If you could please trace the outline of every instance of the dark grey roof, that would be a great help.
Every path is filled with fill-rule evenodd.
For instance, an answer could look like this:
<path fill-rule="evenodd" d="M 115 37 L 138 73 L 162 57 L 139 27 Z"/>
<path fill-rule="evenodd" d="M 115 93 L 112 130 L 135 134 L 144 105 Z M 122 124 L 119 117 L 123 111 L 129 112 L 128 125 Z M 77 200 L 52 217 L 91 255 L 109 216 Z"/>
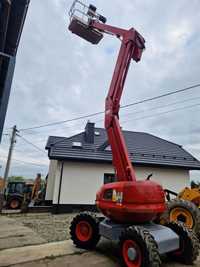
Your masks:
<path fill-rule="evenodd" d="M 164 166 L 177 167 L 184 168 L 192 170 L 200 170 L 200 162 L 189 153 L 180 146 L 176 144 L 165 140 L 150 134 L 142 132 L 123 131 L 124 136 L 127 144 L 131 159 L 134 164 L 151 165 Z M 99 132 L 99 135 L 95 135 L 94 144 L 90 144 L 85 142 L 84 137 L 84 132 L 82 132 L 69 138 L 52 136 L 49 137 L 47 143 L 46 148 L 49 152 L 49 159 L 72 160 L 90 161 L 101 162 L 112 162 L 112 152 L 104 149 L 108 146 L 107 139 L 107 135 L 105 129 L 99 128 L 95 128 L 95 132 Z M 73 147 L 73 142 L 82 142 L 82 148 Z"/>

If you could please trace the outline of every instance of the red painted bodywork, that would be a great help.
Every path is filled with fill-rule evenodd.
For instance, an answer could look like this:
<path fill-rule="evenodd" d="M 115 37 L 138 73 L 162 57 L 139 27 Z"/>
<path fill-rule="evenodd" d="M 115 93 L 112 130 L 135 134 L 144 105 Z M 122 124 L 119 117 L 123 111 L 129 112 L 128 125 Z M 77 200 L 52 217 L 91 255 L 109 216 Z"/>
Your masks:
<path fill-rule="evenodd" d="M 132 28 L 128 30 L 121 29 L 97 22 L 93 22 L 91 26 L 98 30 L 114 35 L 121 39 L 121 46 L 118 57 L 108 94 L 106 98 L 105 109 L 105 127 L 107 131 L 109 143 L 110 143 L 113 157 L 113 164 L 115 168 L 116 174 L 119 181 L 136 181 L 135 173 L 130 160 L 124 138 L 121 131 L 119 123 L 119 115 L 120 101 L 131 60 L 132 59 L 138 62 L 141 58 L 144 47 L 145 42 L 143 38 L 137 31 Z"/>
<path fill-rule="evenodd" d="M 137 62 L 140 61 L 144 49 L 145 39 L 133 28 L 127 30 L 115 27 L 93 20 L 91 20 L 90 25 L 88 29 L 96 30 L 102 33 L 107 33 L 113 35 L 121 40 L 121 46 L 115 68 L 108 94 L 106 98 L 105 109 L 105 126 L 107 133 L 109 143 L 111 147 L 113 158 L 113 163 L 118 182 L 104 185 L 97 194 L 96 203 L 101 212 L 106 216 L 117 222 L 130 223 L 141 223 L 149 221 L 153 219 L 165 210 L 165 205 L 164 192 L 161 186 L 151 181 L 136 181 L 136 177 L 119 123 L 119 117 L 120 101 L 129 67 L 132 59 Z M 109 199 L 105 199 L 103 195 L 107 192 L 114 196 Z M 76 34 L 85 38 L 83 33 L 78 32 L 78 29 Z M 75 34 L 77 29 L 72 29 Z M 118 198 L 114 198 L 116 194 Z"/>
<path fill-rule="evenodd" d="M 150 221 L 156 218 L 160 214 L 164 212 L 165 206 L 164 204 L 165 200 L 164 192 L 161 186 L 156 183 L 152 181 L 138 181 L 134 182 L 130 181 L 123 181 L 121 182 L 117 182 L 104 185 L 97 194 L 96 199 L 96 203 L 98 207 L 102 212 L 105 216 L 110 218 L 114 221 L 122 223 L 142 223 Z M 106 199 L 106 193 L 110 190 L 115 190 L 118 194 L 122 192 L 122 197 L 121 201 L 119 200 L 113 201 L 113 199 Z"/>
<path fill-rule="evenodd" d="M 134 29 L 127 30 L 121 29 L 97 22 L 93 22 L 91 26 L 98 30 L 115 35 L 116 36 L 121 39 L 121 46 L 118 57 L 108 94 L 106 98 L 105 109 L 105 127 L 107 131 L 108 139 L 112 152 L 116 176 L 119 182 L 104 185 L 97 194 L 96 203 L 98 207 L 104 215 L 115 221 L 125 223 L 142 223 L 150 221 L 154 219 L 165 210 L 165 201 L 164 192 L 161 186 L 151 181 L 136 181 L 136 177 L 119 123 L 119 117 L 120 101 L 129 67 L 132 59 L 137 62 L 141 59 L 142 53 L 145 47 L 144 45 L 145 41 L 143 37 Z M 104 195 L 107 190 L 113 191 L 117 194 L 121 195 L 121 200 L 112 200 L 104 199 Z"/>

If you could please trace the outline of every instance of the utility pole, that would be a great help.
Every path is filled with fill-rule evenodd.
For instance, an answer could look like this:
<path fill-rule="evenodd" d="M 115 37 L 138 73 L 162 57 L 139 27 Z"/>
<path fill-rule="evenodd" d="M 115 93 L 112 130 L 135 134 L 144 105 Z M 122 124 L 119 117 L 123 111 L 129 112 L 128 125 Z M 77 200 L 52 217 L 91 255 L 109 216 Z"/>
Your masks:
<path fill-rule="evenodd" d="M 14 145 L 16 142 L 16 135 L 18 131 L 16 125 L 12 128 L 12 134 L 10 144 L 7 160 L 6 165 L 4 176 L 4 184 L 2 192 L 0 192 L 0 213 L 3 207 L 4 201 L 4 190 L 6 186 L 6 181 L 7 181 L 10 168 L 11 164 L 12 155 L 14 147 Z"/>
<path fill-rule="evenodd" d="M 14 147 L 14 145 L 16 142 L 16 134 L 18 131 L 16 125 L 15 125 L 12 130 L 11 142 L 10 143 L 9 151 L 7 159 L 5 171 L 4 176 L 4 182 L 5 184 L 8 177 L 9 172 L 11 163 L 12 155 Z"/>

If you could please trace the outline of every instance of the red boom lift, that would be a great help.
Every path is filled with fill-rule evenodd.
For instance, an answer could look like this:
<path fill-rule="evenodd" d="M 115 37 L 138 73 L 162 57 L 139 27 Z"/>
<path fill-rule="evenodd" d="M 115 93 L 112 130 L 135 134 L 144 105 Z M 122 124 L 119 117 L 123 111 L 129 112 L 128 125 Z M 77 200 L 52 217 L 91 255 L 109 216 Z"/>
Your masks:
<path fill-rule="evenodd" d="M 72 240 L 76 246 L 87 249 L 95 248 L 101 236 L 119 242 L 122 265 L 129 267 L 157 267 L 161 265 L 160 254 L 169 254 L 175 258 L 189 264 L 193 263 L 198 254 L 198 242 L 193 233 L 182 225 L 177 223 L 171 223 L 165 226 L 153 223 L 165 210 L 165 196 L 164 191 L 161 186 L 154 182 L 149 180 L 137 181 L 133 167 L 130 160 L 125 142 L 119 123 L 119 117 L 120 101 L 129 67 L 132 59 L 137 62 L 141 59 L 142 53 L 145 47 L 145 39 L 133 28 L 127 30 L 111 26 L 106 24 L 106 18 L 96 12 L 96 7 L 92 5 L 86 6 L 82 2 L 75 0 L 70 10 L 70 20 L 69 31 L 94 44 L 98 44 L 103 37 L 104 33 L 112 35 L 121 40 L 121 46 L 109 91 L 106 99 L 105 110 L 105 126 L 112 151 L 113 159 L 116 175 L 118 181 L 102 186 L 96 197 L 96 205 L 105 217 L 97 217 L 93 214 L 89 213 L 81 213 L 74 218 L 71 224 L 70 231 Z"/>

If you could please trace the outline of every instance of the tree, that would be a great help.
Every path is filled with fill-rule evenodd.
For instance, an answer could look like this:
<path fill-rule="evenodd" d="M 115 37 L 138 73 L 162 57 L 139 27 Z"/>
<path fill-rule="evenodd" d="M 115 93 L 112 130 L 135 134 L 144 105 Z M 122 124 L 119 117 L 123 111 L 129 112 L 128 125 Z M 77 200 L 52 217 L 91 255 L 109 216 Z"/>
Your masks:
<path fill-rule="evenodd" d="M 26 179 L 22 176 L 12 176 L 8 178 L 8 182 L 22 182 Z"/>

